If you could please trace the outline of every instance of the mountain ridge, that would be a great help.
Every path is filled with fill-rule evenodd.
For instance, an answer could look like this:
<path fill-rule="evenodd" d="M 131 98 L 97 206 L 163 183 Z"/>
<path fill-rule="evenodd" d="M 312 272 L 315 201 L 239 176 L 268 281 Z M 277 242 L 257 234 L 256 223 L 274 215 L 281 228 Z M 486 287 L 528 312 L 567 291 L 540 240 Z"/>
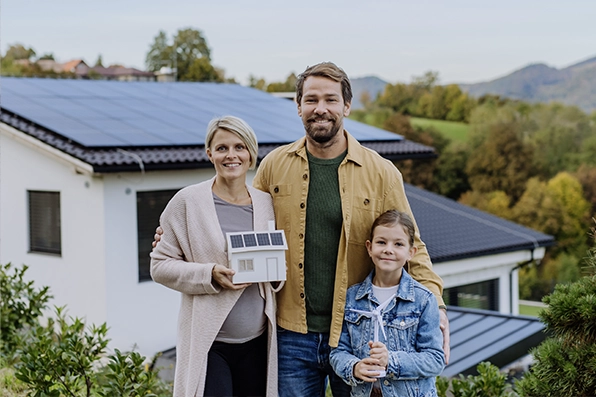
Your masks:
<path fill-rule="evenodd" d="M 515 70 L 508 74 L 485 82 L 473 83 L 456 83 L 462 90 L 474 97 L 490 94 L 530 102 L 560 102 L 567 105 L 576 106 L 587 112 L 596 111 L 596 55 L 563 68 L 556 68 L 541 62 L 532 63 Z M 383 90 L 388 82 L 371 75 L 351 79 L 353 91 L 352 109 L 358 109 L 363 107 L 361 100 L 362 95 L 366 90 L 373 101 Z"/>

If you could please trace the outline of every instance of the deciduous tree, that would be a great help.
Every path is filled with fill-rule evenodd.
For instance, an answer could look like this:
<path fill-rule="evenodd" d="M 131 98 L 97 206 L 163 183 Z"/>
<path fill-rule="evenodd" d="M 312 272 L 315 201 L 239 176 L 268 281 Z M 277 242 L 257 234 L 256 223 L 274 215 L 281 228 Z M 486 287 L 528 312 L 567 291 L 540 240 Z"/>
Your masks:
<path fill-rule="evenodd" d="M 210 49 L 205 38 L 200 30 L 189 28 L 178 30 L 171 43 L 163 30 L 159 32 L 149 50 L 146 57 L 146 65 L 148 70 L 153 71 L 157 71 L 164 66 L 168 66 L 176 69 L 177 76 L 177 80 L 184 81 L 211 81 L 220 82 L 224 80 L 220 73 L 218 73 L 216 68 L 211 64 Z"/>

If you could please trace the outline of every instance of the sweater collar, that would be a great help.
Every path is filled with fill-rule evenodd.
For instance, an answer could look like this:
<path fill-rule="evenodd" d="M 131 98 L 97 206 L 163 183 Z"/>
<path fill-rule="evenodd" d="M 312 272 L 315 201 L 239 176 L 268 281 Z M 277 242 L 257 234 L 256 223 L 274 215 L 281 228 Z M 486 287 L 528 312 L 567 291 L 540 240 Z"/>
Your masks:
<path fill-rule="evenodd" d="M 347 139 L 348 145 L 348 149 L 347 154 L 344 161 L 349 161 L 353 162 L 358 165 L 362 165 L 364 161 L 364 151 L 368 149 L 366 149 L 346 130 L 343 131 Z M 302 137 L 302 138 L 288 145 L 285 153 L 297 155 L 301 157 L 305 160 L 307 160 L 306 145 L 306 137 Z"/>

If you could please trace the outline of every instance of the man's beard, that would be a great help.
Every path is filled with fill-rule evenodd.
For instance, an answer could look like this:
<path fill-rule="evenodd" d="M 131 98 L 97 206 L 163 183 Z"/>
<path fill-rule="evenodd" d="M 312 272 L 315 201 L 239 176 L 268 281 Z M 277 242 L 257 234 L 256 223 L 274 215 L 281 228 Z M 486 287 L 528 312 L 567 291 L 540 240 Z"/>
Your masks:
<path fill-rule="evenodd" d="M 319 118 L 312 118 L 304 122 L 305 129 L 309 138 L 320 144 L 323 144 L 328 142 L 336 136 L 341 128 L 341 124 L 337 122 L 337 120 L 333 118 L 324 119 L 332 122 L 331 126 L 318 126 L 316 122 Z"/>

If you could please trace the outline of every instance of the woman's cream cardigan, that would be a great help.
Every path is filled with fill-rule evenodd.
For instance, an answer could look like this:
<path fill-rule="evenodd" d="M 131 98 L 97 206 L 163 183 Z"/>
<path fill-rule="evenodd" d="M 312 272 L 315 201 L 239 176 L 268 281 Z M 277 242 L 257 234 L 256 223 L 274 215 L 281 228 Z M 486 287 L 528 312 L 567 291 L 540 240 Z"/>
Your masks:
<path fill-rule="evenodd" d="M 217 264 L 228 266 L 225 238 L 220 227 L 212 195 L 213 179 L 181 189 L 169 202 L 160 219 L 160 224 L 164 231 L 161 240 L 151 254 L 151 273 L 153 280 L 182 293 L 182 297 L 179 315 L 174 388 L 174 397 L 201 397 L 204 392 L 207 364 L 207 354 L 219 330 L 243 291 L 223 289 L 217 284 L 212 282 L 212 269 Z M 267 396 L 277 396 L 277 350 L 274 291 L 270 283 L 259 283 L 259 289 L 266 302 L 265 311 L 268 321 L 268 355 Z M 268 230 L 268 221 L 274 219 L 272 200 L 268 194 L 247 185 L 252 201 L 254 230 Z"/>

